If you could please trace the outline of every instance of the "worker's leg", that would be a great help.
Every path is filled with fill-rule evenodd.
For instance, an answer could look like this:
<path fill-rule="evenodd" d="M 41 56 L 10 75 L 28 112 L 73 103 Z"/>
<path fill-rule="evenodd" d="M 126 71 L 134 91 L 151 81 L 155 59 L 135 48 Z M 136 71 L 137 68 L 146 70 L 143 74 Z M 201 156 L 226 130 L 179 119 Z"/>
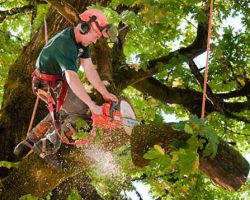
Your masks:
<path fill-rule="evenodd" d="M 51 127 L 52 123 L 51 120 L 51 116 L 48 114 L 41 122 L 28 133 L 27 134 L 26 138 L 17 145 L 14 150 L 14 154 L 19 158 L 23 158 L 27 156 L 32 150 L 33 145 L 41 139 Z"/>

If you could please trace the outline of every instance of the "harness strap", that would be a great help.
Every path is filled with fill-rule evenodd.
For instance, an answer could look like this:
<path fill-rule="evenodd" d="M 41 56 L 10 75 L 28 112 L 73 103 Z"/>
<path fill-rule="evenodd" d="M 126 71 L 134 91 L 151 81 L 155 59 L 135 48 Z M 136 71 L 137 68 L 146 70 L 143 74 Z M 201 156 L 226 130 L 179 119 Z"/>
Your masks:
<path fill-rule="evenodd" d="M 56 85 L 54 85 L 57 80 L 63 80 L 63 76 L 58 74 L 48 74 L 42 73 L 37 69 L 35 69 L 32 74 L 32 76 L 42 80 L 46 82 L 48 82 L 48 84 L 52 84 L 52 83 L 54 84 L 50 86 L 54 87 Z"/>
<path fill-rule="evenodd" d="M 56 108 L 56 112 L 59 112 L 60 108 L 64 102 L 65 97 L 68 89 L 68 85 L 65 76 L 63 82 L 59 97 L 57 99 Z"/>
<path fill-rule="evenodd" d="M 28 142 L 25 140 L 23 140 L 23 143 L 28 147 L 31 149 L 32 149 L 33 145 L 32 145 Z"/>
<path fill-rule="evenodd" d="M 42 153 L 46 154 L 46 140 L 42 140 Z"/>

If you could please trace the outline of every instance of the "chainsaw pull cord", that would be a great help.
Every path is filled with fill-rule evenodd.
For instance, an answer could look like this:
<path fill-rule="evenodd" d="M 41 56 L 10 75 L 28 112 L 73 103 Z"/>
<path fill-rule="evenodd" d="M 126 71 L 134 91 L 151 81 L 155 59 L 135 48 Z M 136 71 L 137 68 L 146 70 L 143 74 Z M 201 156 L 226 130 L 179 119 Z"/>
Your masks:
<path fill-rule="evenodd" d="M 207 87 L 207 83 L 208 69 L 209 68 L 208 65 L 209 54 L 210 46 L 211 31 L 212 23 L 212 18 L 213 4 L 213 0 L 210 0 L 210 11 L 209 20 L 208 31 L 207 44 L 206 61 L 206 68 L 204 76 L 203 94 L 202 103 L 202 105 L 201 118 L 204 119 L 205 111 L 206 92 Z"/>

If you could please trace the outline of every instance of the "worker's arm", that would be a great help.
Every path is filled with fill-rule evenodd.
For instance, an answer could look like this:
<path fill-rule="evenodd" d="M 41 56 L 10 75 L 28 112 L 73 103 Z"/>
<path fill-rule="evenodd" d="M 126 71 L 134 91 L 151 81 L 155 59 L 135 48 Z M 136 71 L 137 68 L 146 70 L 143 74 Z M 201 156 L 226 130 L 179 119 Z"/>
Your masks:
<path fill-rule="evenodd" d="M 90 108 L 91 112 L 97 115 L 101 114 L 102 110 L 102 107 L 100 106 L 95 105 L 95 104 L 91 99 L 89 95 L 87 93 L 76 72 L 71 70 L 66 70 L 65 73 L 66 79 L 69 86 L 76 96 L 80 99 Z"/>
<path fill-rule="evenodd" d="M 85 59 L 80 59 L 80 63 L 83 68 L 87 78 L 89 81 L 94 87 L 103 97 L 105 100 L 109 101 L 118 102 L 118 100 L 116 96 L 109 92 L 108 91 L 105 86 L 103 82 L 101 81 L 100 77 L 93 64 L 91 58 L 87 58 Z"/>

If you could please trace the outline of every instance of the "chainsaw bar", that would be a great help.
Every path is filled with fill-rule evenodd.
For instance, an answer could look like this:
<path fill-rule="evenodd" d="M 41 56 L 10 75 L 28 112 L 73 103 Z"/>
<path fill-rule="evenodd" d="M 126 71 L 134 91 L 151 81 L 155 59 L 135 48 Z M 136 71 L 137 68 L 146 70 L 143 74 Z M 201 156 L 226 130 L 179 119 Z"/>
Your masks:
<path fill-rule="evenodd" d="M 139 125 L 142 123 L 138 120 L 124 117 L 123 116 L 122 121 L 124 126 L 130 126 L 128 127 Z"/>

